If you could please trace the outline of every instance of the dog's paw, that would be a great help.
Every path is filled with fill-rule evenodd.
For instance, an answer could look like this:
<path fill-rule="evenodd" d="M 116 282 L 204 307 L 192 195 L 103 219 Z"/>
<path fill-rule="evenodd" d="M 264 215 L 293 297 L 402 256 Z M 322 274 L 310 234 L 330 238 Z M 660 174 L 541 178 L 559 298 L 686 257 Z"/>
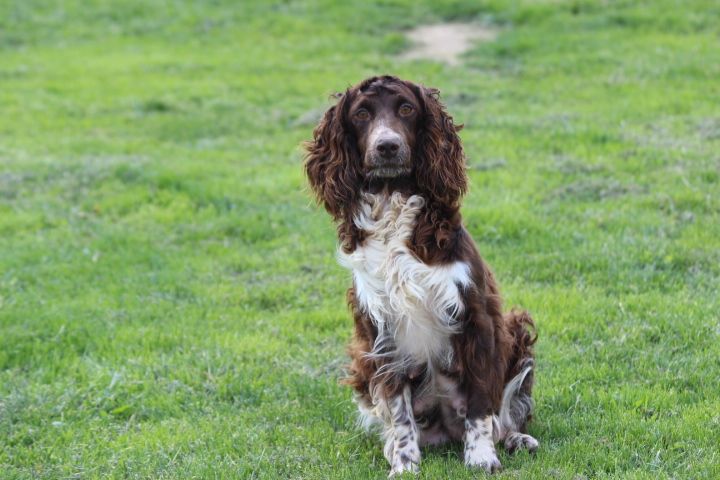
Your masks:
<path fill-rule="evenodd" d="M 406 463 L 408 464 L 398 464 L 393 466 L 388 476 L 388 478 L 392 479 L 402 475 L 406 473 L 409 473 L 416 476 L 419 472 L 419 466 L 411 462 Z"/>
<path fill-rule="evenodd" d="M 419 473 L 419 465 L 421 460 L 419 448 L 418 448 L 417 444 L 407 444 L 402 447 L 396 446 L 393 452 L 390 460 L 391 468 L 389 478 L 393 478 L 408 472 L 414 474 Z"/>
<path fill-rule="evenodd" d="M 490 474 L 501 470 L 502 466 L 493 447 L 469 445 L 465 447 L 465 465 L 471 468 L 476 468 L 481 469 Z"/>
<path fill-rule="evenodd" d="M 488 473 L 493 473 L 499 471 L 502 467 L 495 450 L 493 439 L 493 425 L 491 416 L 474 419 L 466 419 L 465 423 L 464 448 L 464 453 L 465 465 L 469 467 L 481 469 Z"/>
<path fill-rule="evenodd" d="M 505 448 L 508 453 L 514 453 L 521 449 L 525 449 L 530 453 L 535 453 L 539 447 L 539 443 L 535 438 L 529 435 L 517 432 L 513 432 L 508 435 L 505 440 L 504 443 Z"/>

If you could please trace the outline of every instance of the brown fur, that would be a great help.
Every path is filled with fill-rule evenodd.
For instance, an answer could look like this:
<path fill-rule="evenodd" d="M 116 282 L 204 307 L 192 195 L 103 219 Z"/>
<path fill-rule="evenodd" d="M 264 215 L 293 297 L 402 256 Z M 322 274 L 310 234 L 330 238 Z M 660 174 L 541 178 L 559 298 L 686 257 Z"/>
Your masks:
<path fill-rule="evenodd" d="M 313 133 L 313 140 L 306 144 L 307 153 L 305 169 L 310 185 L 318 200 L 338 223 L 338 233 L 342 248 L 349 253 L 363 243 L 363 234 L 352 222 L 362 191 L 399 191 L 423 195 L 427 201 L 418 221 L 409 247 L 419 259 L 431 265 L 462 261 L 470 265 L 474 286 L 464 292 L 465 309 L 460 320 L 463 328 L 453 339 L 456 357 L 451 373 L 461 378 L 462 387 L 467 396 L 467 417 L 475 418 L 498 413 L 505 384 L 522 369 L 523 362 L 532 359 L 532 346 L 537 338 L 528 332 L 535 325 L 527 312 L 513 311 L 503 316 L 501 298 L 492 272 L 479 255 L 470 236 L 463 226 L 459 210 L 461 198 L 467 188 L 465 159 L 458 132 L 462 126 L 456 126 L 439 100 L 439 91 L 387 76 L 370 78 L 338 95 L 338 103 L 329 109 Z M 422 110 L 414 144 L 412 176 L 405 178 L 373 180 L 364 176 L 362 161 L 351 124 L 346 117 L 348 105 L 366 89 L 383 82 L 401 84 L 413 91 Z M 376 374 L 380 364 L 365 355 L 372 350 L 377 330 L 371 318 L 360 309 L 352 288 L 347 292 L 355 323 L 355 334 L 348 351 L 352 360 L 348 382 L 369 405 L 373 385 L 381 381 L 385 395 L 391 395 L 412 379 L 410 373 L 381 377 Z M 533 381 L 531 375 L 522 385 L 523 392 L 530 396 Z"/>

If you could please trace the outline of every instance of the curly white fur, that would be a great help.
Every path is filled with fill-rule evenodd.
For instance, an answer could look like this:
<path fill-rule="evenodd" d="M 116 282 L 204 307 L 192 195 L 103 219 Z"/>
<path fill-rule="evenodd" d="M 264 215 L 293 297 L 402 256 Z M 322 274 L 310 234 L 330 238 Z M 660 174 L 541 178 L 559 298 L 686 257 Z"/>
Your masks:
<path fill-rule="evenodd" d="M 447 365 L 451 359 L 450 336 L 457 331 L 456 317 L 464 308 L 461 291 L 471 284 L 470 267 L 463 262 L 432 266 L 424 263 L 413 254 L 408 245 L 425 201 L 419 194 L 406 197 L 395 191 L 391 196 L 366 194 L 358 214 L 354 218 L 355 225 L 368 234 L 362 245 L 350 254 L 339 252 L 339 262 L 353 271 L 356 293 L 361 308 L 367 311 L 378 328 L 378 337 L 372 354 L 390 356 L 396 361 L 386 368 L 403 368 L 426 363 Z"/>

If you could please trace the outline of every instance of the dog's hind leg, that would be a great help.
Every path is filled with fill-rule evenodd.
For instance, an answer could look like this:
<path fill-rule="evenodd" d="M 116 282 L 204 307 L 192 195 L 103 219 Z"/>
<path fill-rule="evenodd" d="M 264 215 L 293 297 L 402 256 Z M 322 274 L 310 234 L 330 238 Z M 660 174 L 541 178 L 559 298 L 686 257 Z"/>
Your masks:
<path fill-rule="evenodd" d="M 526 425 L 532 414 L 533 404 L 529 389 L 532 382 L 533 359 L 529 358 L 524 362 L 522 371 L 509 381 L 504 389 L 502 403 L 498 419 L 499 427 L 497 431 L 499 436 L 498 440 L 502 440 L 506 451 L 513 453 L 520 449 L 525 449 L 532 453 L 536 451 L 539 445 L 538 441 L 526 432 Z"/>
<path fill-rule="evenodd" d="M 502 402 L 497 422 L 499 427 L 495 430 L 498 436 L 497 440 L 502 440 L 506 450 L 511 453 L 523 448 L 533 453 L 539 446 L 538 440 L 527 434 L 527 423 L 531 420 L 534 403 L 531 395 L 534 377 L 534 361 L 532 347 L 537 337 L 530 334 L 535 324 L 527 312 L 519 311 L 511 311 L 505 317 L 509 330 L 514 338 L 513 355 L 508 367 L 508 375 L 510 379 L 506 384 L 503 391 Z"/>

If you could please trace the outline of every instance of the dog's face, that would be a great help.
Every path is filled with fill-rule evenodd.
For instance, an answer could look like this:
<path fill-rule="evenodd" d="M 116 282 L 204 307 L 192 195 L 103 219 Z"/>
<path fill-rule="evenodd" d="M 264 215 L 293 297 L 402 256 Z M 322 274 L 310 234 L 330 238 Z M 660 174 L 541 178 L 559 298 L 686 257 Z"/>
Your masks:
<path fill-rule="evenodd" d="M 352 215 L 363 190 L 371 182 L 377 186 L 378 182 L 391 186 L 399 176 L 430 201 L 452 206 L 458 203 L 466 188 L 465 160 L 458 132 L 462 126 L 456 126 L 439 100 L 439 91 L 391 76 L 370 77 L 336 96 L 337 104 L 329 108 L 313 132 L 313 139 L 305 144 L 307 151 L 305 170 L 311 186 L 318 199 L 336 220 Z"/>
<path fill-rule="evenodd" d="M 352 126 L 364 172 L 368 177 L 391 178 L 410 174 L 413 168 L 413 155 L 422 113 L 422 107 L 414 92 L 404 84 L 375 82 L 365 89 L 357 92 L 347 112 L 349 122 Z"/>

